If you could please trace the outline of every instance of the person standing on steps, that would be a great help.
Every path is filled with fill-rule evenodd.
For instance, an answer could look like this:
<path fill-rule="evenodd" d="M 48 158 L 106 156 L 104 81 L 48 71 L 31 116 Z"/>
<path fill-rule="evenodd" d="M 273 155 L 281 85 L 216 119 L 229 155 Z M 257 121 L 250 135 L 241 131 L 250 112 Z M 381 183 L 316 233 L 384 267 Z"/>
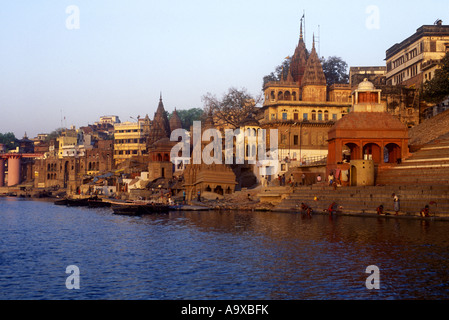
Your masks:
<path fill-rule="evenodd" d="M 392 194 L 394 207 L 395 215 L 398 215 L 398 213 L 400 209 L 399 197 L 394 193 Z"/>

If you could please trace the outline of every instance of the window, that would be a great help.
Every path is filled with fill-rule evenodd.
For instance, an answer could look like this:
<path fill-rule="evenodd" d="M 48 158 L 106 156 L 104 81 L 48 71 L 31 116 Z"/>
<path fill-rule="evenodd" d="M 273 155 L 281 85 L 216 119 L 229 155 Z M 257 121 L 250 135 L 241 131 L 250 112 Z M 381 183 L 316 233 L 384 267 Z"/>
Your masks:
<path fill-rule="evenodd" d="M 319 111 L 318 112 L 318 120 L 321 121 L 323 120 L 323 115 L 321 110 Z"/>
<path fill-rule="evenodd" d="M 325 121 L 329 121 L 329 115 L 328 111 L 325 111 L 324 114 L 324 119 Z"/>
<path fill-rule="evenodd" d="M 332 118 L 335 122 L 337 119 L 337 114 L 332 114 Z"/>
<path fill-rule="evenodd" d="M 293 116 L 294 120 L 298 120 L 299 118 L 299 114 L 297 113 L 295 113 L 293 114 L 294 118 Z"/>
<path fill-rule="evenodd" d="M 316 115 L 316 111 L 314 110 L 312 110 L 312 121 L 316 121 L 317 120 Z"/>
<path fill-rule="evenodd" d="M 293 138 L 293 143 L 294 145 L 298 145 L 299 143 L 299 136 L 298 135 L 294 135 Z"/>
<path fill-rule="evenodd" d="M 308 114 L 307 113 L 303 113 L 303 120 L 306 120 L 307 122 L 308 118 Z"/>
<path fill-rule="evenodd" d="M 282 118 L 283 120 L 287 120 L 287 113 L 283 112 L 282 114 Z"/>

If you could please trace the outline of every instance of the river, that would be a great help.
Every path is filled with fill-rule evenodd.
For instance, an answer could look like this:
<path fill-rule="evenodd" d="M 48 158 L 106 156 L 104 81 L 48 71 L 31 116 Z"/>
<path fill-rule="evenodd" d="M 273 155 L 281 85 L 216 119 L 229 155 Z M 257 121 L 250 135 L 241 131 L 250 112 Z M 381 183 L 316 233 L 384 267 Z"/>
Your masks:
<path fill-rule="evenodd" d="M 169 214 L 134 217 L 114 215 L 109 208 L 56 207 L 52 202 L 2 197 L 0 203 L 0 300 L 66 299 L 87 300 L 97 299 L 146 300 L 242 300 L 382 300 L 423 299 L 436 300 L 449 299 L 449 222 L 443 221 L 405 219 L 316 215 L 310 218 L 294 213 L 248 212 L 173 212 Z M 374 274 L 379 288 L 368 289 L 365 280 Z M 375 266 L 379 272 L 372 274 L 367 272 L 368 266 Z M 68 266 L 74 266 L 76 271 L 71 272 Z M 70 280 L 69 284 L 79 284 L 74 288 L 66 283 Z"/>

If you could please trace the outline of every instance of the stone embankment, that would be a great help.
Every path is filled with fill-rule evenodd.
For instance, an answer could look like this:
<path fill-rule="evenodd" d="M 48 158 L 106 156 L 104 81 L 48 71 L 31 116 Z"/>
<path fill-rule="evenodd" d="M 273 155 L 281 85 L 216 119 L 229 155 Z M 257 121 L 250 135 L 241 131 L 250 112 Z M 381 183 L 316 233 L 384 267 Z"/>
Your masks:
<path fill-rule="evenodd" d="M 331 186 L 316 186 L 298 187 L 285 199 L 273 208 L 273 211 L 298 211 L 302 202 L 313 208 L 314 212 L 324 212 L 334 201 L 342 214 L 376 214 L 376 208 L 382 204 L 386 213 L 394 214 L 392 193 L 394 193 L 399 196 L 400 202 L 400 208 L 399 215 L 404 216 L 419 216 L 421 210 L 427 205 L 429 205 L 432 216 L 437 216 L 443 218 L 449 218 L 449 185 L 431 185 L 383 186 L 351 187 L 342 187 L 334 190 Z"/>
<path fill-rule="evenodd" d="M 238 191 L 232 194 L 216 199 L 202 200 L 201 204 L 207 206 L 211 209 L 216 210 L 232 210 L 255 211 L 269 211 L 275 206 L 270 203 L 262 203 L 258 196 L 261 188 L 257 186 L 257 188 Z M 198 202 L 192 201 L 193 204 Z"/>

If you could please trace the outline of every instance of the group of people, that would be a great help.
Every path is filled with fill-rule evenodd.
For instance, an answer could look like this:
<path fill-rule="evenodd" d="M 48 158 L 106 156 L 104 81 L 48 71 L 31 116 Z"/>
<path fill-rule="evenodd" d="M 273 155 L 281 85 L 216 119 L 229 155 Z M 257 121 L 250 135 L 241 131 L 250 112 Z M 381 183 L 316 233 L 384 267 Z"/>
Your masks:
<path fill-rule="evenodd" d="M 392 195 L 393 199 L 393 210 L 395 211 L 395 215 L 398 215 L 400 208 L 400 204 L 398 194 L 397 196 L 394 192 Z M 420 215 L 422 217 L 429 217 L 430 215 L 430 208 L 428 204 L 422 209 L 421 208 Z M 381 205 L 376 209 L 378 215 L 389 215 L 389 213 L 385 212 L 384 214 L 384 207 L 385 206 Z"/>
<path fill-rule="evenodd" d="M 313 213 L 313 209 L 309 206 L 303 203 L 301 203 L 300 208 L 301 208 L 301 212 L 306 213 L 309 217 Z"/>

